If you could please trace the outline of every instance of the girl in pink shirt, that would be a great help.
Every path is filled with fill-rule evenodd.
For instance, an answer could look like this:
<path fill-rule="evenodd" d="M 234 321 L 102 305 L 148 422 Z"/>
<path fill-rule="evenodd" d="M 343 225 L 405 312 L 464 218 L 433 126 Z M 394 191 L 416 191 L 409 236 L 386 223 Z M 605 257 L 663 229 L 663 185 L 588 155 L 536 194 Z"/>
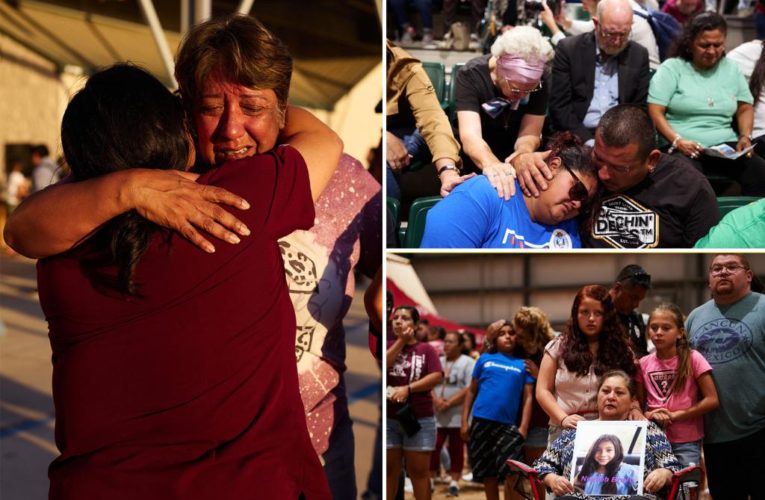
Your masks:
<path fill-rule="evenodd" d="M 657 351 L 640 359 L 640 367 L 638 393 L 641 401 L 645 401 L 647 411 L 644 415 L 663 427 L 677 459 L 685 466 L 700 463 L 701 442 L 704 433 L 702 416 L 718 407 L 719 401 L 711 374 L 712 368 L 700 353 L 690 348 L 684 326 L 682 313 L 676 305 L 665 303 L 654 309 L 649 318 L 648 331 Z"/>

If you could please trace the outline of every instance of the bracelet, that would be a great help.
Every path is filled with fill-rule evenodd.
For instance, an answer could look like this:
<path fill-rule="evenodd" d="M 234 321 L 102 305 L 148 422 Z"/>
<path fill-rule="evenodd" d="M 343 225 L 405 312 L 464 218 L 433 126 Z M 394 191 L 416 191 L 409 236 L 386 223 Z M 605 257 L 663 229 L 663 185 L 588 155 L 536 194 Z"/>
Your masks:
<path fill-rule="evenodd" d="M 560 423 L 560 427 L 564 427 L 563 426 L 565 419 L 569 417 L 571 415 L 567 415 L 561 419 Z"/>
<path fill-rule="evenodd" d="M 458 173 L 459 173 L 459 169 L 453 164 L 446 164 L 437 170 L 437 175 L 440 177 L 443 172 L 450 170 L 454 171 Z"/>
<path fill-rule="evenodd" d="M 677 133 L 674 139 L 671 144 L 670 148 L 668 150 L 668 154 L 670 154 L 676 150 L 678 141 L 682 139 L 682 138 L 683 137 L 678 134 Z"/>
<path fill-rule="evenodd" d="M 411 385 L 412 384 L 408 384 L 407 386 L 408 390 L 408 394 L 410 394 L 410 396 L 412 392 Z"/>
<path fill-rule="evenodd" d="M 750 140 L 750 142 L 752 141 L 752 137 L 751 133 L 749 134 L 741 134 L 737 137 L 740 139 L 745 137 L 746 138 Z"/>

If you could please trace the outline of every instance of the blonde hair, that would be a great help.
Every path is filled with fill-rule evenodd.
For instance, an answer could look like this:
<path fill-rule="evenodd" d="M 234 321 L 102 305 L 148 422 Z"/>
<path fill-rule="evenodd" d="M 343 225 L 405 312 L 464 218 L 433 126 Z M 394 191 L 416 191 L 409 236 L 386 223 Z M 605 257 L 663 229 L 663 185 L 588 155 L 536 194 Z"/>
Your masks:
<path fill-rule="evenodd" d="M 497 38 L 491 48 L 491 52 L 494 57 L 499 57 L 505 54 L 509 54 L 520 57 L 528 61 L 540 60 L 548 63 L 554 57 L 554 51 L 548 40 L 542 36 L 540 32 L 535 28 L 528 26 L 518 26 L 507 31 Z"/>
<path fill-rule="evenodd" d="M 545 312 L 540 308 L 531 306 L 529 307 L 524 306 L 520 308 L 513 318 L 512 323 L 518 334 L 529 341 L 521 343 L 534 347 L 529 348 L 530 352 L 525 353 L 526 356 L 530 356 L 542 351 L 547 343 L 554 337 L 554 331 Z"/>

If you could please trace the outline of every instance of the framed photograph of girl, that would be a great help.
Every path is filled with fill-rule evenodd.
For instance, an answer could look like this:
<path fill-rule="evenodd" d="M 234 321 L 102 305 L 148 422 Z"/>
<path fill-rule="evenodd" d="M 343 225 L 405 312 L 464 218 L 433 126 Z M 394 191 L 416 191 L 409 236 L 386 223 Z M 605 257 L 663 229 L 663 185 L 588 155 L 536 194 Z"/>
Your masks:
<path fill-rule="evenodd" d="M 577 427 L 570 481 L 577 490 L 594 497 L 617 495 L 641 495 L 643 491 L 643 480 L 647 421 L 581 421 Z"/>

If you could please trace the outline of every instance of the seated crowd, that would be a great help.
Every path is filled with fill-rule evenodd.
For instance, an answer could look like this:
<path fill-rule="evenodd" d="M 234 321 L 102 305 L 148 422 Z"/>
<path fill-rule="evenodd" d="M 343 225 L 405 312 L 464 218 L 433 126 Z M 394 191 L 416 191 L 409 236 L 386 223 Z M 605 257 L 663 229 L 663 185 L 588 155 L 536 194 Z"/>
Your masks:
<path fill-rule="evenodd" d="M 428 213 L 420 246 L 427 248 L 567 248 L 586 247 L 629 248 L 762 247 L 765 212 L 763 203 L 753 203 L 721 221 L 718 197 L 736 194 L 754 199 L 765 197 L 765 108 L 765 58 L 760 41 L 747 42 L 725 56 L 726 20 L 720 15 L 676 2 L 667 12 L 683 10 L 676 38 L 662 63 L 653 65 L 652 48 L 633 36 L 643 20 L 641 7 L 632 0 L 604 0 L 584 4 L 592 14 L 589 31 L 576 24 L 579 34 L 553 36 L 554 47 L 538 28 L 518 25 L 498 35 L 488 54 L 471 59 L 451 76 L 451 121 L 420 62 L 388 41 L 387 123 L 387 182 L 389 198 L 406 201 L 407 182 L 413 182 L 415 197 L 440 194 L 443 198 Z M 432 162 L 440 187 L 424 193 L 419 188 L 423 176 L 407 171 L 416 162 Z M 389 227 L 389 246 L 396 246 L 397 227 Z"/>
<path fill-rule="evenodd" d="M 751 288 L 758 284 L 745 256 L 721 254 L 711 261 L 708 278 L 712 299 L 685 315 L 675 304 L 664 303 L 652 310 L 645 323 L 637 308 L 651 286 L 651 277 L 640 265 L 626 265 L 610 289 L 600 285 L 584 285 L 574 298 L 569 319 L 561 334 L 556 335 L 542 309 L 522 306 L 510 321 L 499 320 L 488 326 L 480 355 L 464 344 L 465 335 L 455 331 L 427 336 L 428 327 L 419 326 L 419 310 L 406 304 L 391 309 L 387 358 L 387 498 L 396 498 L 403 462 L 416 499 L 430 499 L 434 479 L 438 478 L 440 457 L 449 458 L 448 496 L 459 496 L 465 444 L 473 481 L 483 482 L 486 499 L 499 499 L 499 488 L 504 485 L 506 499 L 516 498 L 520 487 L 507 462 L 510 458 L 531 465 L 553 498 L 667 498 L 674 473 L 688 467 L 701 466 L 700 484 L 685 485 L 686 490 L 700 494 L 705 476 L 714 499 L 760 499 L 759 469 L 765 461 L 765 413 L 761 381 L 765 375 L 765 297 Z M 625 439 L 608 433 L 613 421 L 648 421 L 634 426 L 645 429 L 642 461 L 632 452 L 637 438 Z M 588 448 L 581 469 L 572 470 L 577 429 L 598 429 L 598 436 Z M 447 453 L 440 450 L 448 440 Z"/>

